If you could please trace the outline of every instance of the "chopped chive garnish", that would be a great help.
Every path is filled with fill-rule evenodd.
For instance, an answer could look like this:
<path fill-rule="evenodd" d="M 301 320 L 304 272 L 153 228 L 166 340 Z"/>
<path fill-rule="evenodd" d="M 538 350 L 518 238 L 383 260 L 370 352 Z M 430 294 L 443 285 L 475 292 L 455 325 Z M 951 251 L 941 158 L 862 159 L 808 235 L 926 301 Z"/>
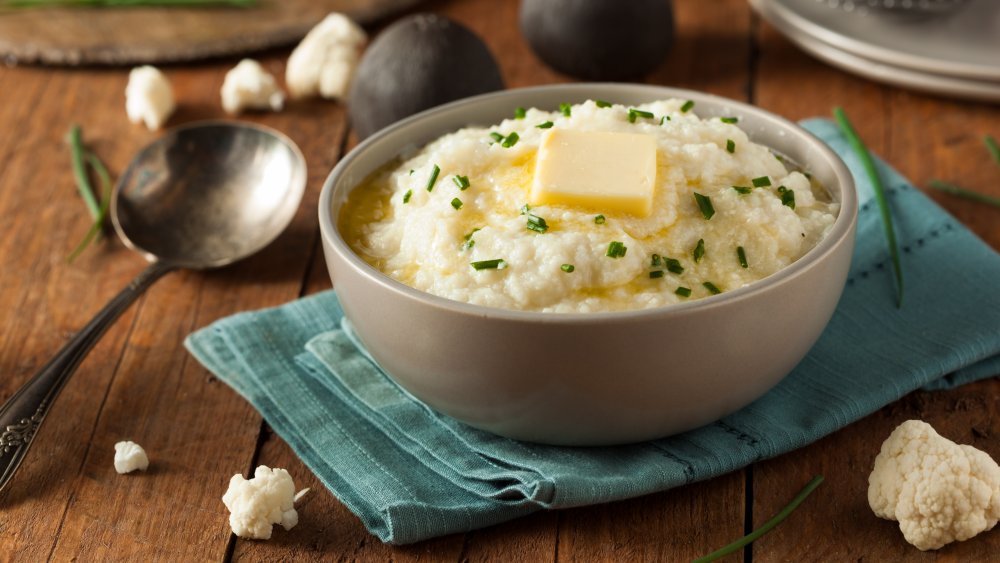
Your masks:
<path fill-rule="evenodd" d="M 595 100 L 595 105 L 599 108 L 607 108 L 612 106 L 613 105 L 609 102 L 602 100 Z"/>
<path fill-rule="evenodd" d="M 691 100 L 687 100 L 681 107 L 680 110 L 683 114 L 689 111 L 695 106 L 695 102 Z"/>
<path fill-rule="evenodd" d="M 652 112 L 640 110 L 635 108 L 630 108 L 628 111 L 628 120 L 630 123 L 634 123 L 638 117 L 645 118 L 650 118 L 648 119 L 656 118 Z"/>
<path fill-rule="evenodd" d="M 414 169 L 410 169 L 408 174 L 412 176 L 414 172 Z"/>
<path fill-rule="evenodd" d="M 606 223 L 606 219 L 604 215 L 596 215 L 594 219 L 594 223 L 600 225 L 602 225 Z"/>
<path fill-rule="evenodd" d="M 676 274 L 680 274 L 684 272 L 684 269 L 679 260 L 665 257 L 664 260 L 664 265 L 669 272 Z"/>
<path fill-rule="evenodd" d="M 649 277 L 650 279 L 654 279 L 663 278 L 665 274 L 666 273 L 662 270 L 655 270 L 649 272 Z"/>
<path fill-rule="evenodd" d="M 463 191 L 470 187 L 470 182 L 467 176 L 463 176 L 457 175 L 453 177 L 453 181 L 458 188 Z"/>
<path fill-rule="evenodd" d="M 734 124 L 738 123 L 739 119 L 736 117 L 721 117 L 720 120 L 721 122 L 730 124 Z"/>
<path fill-rule="evenodd" d="M 570 273 L 574 271 L 576 267 L 572 264 L 563 264 L 559 267 L 563 272 Z"/>
<path fill-rule="evenodd" d="M 757 177 L 751 180 L 753 187 L 766 187 L 771 186 L 771 182 L 768 176 Z"/>
<path fill-rule="evenodd" d="M 503 259 L 491 259 L 489 260 L 475 261 L 470 263 L 473 268 L 478 271 L 488 269 L 504 269 L 507 265 Z"/>
<path fill-rule="evenodd" d="M 539 124 L 535 126 L 536 128 L 543 129 L 548 129 L 550 128 L 555 124 L 551 121 L 546 121 L 544 122 Z"/>
<path fill-rule="evenodd" d="M 711 201 L 710 197 L 694 192 L 694 197 L 700 210 L 706 220 L 710 220 L 715 213 L 714 207 Z"/>
<path fill-rule="evenodd" d="M 519 135 L 515 132 L 512 132 L 504 138 L 501 144 L 502 148 L 511 148 L 516 144 L 519 139 Z"/>
<path fill-rule="evenodd" d="M 526 109 L 523 107 L 516 107 L 514 113 L 515 120 L 516 119 L 524 119 L 526 115 Z"/>
<path fill-rule="evenodd" d="M 451 206 L 456 210 L 461 209 L 462 205 L 463 205 L 462 201 L 458 198 L 456 197 L 451 200 Z"/>
<path fill-rule="evenodd" d="M 994 161 L 998 165 L 1000 165 L 1000 148 L 995 139 L 990 135 L 988 134 L 984 136 L 983 140 Z"/>
<path fill-rule="evenodd" d="M 528 204 L 524 204 L 520 209 L 519 211 L 521 215 L 525 215 L 530 213 L 532 207 Z"/>
<path fill-rule="evenodd" d="M 651 257 L 651 267 L 657 267 L 661 266 L 662 260 L 660 256 L 660 255 L 654 253 Z"/>
<path fill-rule="evenodd" d="M 606 252 L 607 257 L 615 258 L 619 258 L 624 257 L 627 251 L 627 247 L 622 242 L 618 241 L 612 241 L 609 246 Z"/>
<path fill-rule="evenodd" d="M 778 194 L 779 193 L 782 204 L 791 208 L 791 209 L 795 209 L 795 204 L 794 191 L 786 188 L 785 186 L 780 186 L 777 188 Z"/>
<path fill-rule="evenodd" d="M 705 246 L 704 239 L 699 239 L 693 252 L 693 257 L 695 262 L 699 263 L 705 254 Z"/>
<path fill-rule="evenodd" d="M 669 119 L 668 116 L 664 115 L 665 116 L 661 116 L 660 123 L 660 125 L 662 125 Z"/>
<path fill-rule="evenodd" d="M 710 281 L 707 281 L 702 284 L 705 289 L 709 291 L 713 295 L 721 293 L 721 290 Z"/>
<path fill-rule="evenodd" d="M 731 154 L 735 152 L 735 147 L 736 149 L 735 142 L 731 139 L 727 139 L 726 144 L 726 148 L 727 152 L 731 153 Z"/>
<path fill-rule="evenodd" d="M 412 196 L 412 189 L 404 193 L 402 200 L 403 203 L 406 204 L 409 202 Z"/>
<path fill-rule="evenodd" d="M 679 296 L 684 297 L 690 297 L 691 293 L 691 289 L 686 287 L 681 286 L 676 289 L 674 293 Z"/>
<path fill-rule="evenodd" d="M 747 195 L 745 194 L 749 194 L 753 191 L 751 187 L 739 186 L 732 186 L 732 188 L 738 192 L 740 194 Z"/>
<path fill-rule="evenodd" d="M 475 244 L 475 240 L 473 238 L 474 234 L 482 228 L 475 228 L 463 237 L 464 242 L 463 249 L 468 249 L 472 248 Z"/>
<path fill-rule="evenodd" d="M 781 155 L 774 153 L 771 154 L 775 157 L 775 159 L 782 163 L 786 162 L 785 161 L 784 159 Z"/>
<path fill-rule="evenodd" d="M 497 132 L 490 132 L 489 135 L 494 142 L 500 142 L 504 139 L 503 135 Z"/>
<path fill-rule="evenodd" d="M 762 537 L 785 519 L 823 482 L 823 475 L 817 475 L 798 493 L 794 499 L 775 516 L 760 527 L 742 538 L 720 549 L 700 558 L 696 559 L 693 563 L 709 563 L 730 554 L 741 550 L 747 545 Z"/>
<path fill-rule="evenodd" d="M 569 117 L 571 116 L 571 108 L 572 108 L 571 104 L 565 103 L 559 103 L 559 110 L 564 116 Z"/>
<path fill-rule="evenodd" d="M 737 255 L 740 266 L 745 269 L 749 268 L 745 252 L 745 249 L 741 246 L 737 246 Z"/>
<path fill-rule="evenodd" d="M 890 253 L 897 284 L 897 308 L 901 308 L 903 296 L 903 278 L 898 248 L 892 219 L 882 182 L 870 153 L 856 132 L 843 110 L 839 107 L 835 107 L 833 113 L 837 122 L 852 148 L 861 162 L 872 185 L 880 211 L 884 229 Z"/>
<path fill-rule="evenodd" d="M 545 233 L 549 228 L 546 222 L 543 218 L 533 215 L 529 215 L 527 221 L 527 229 L 540 233 Z"/>
<path fill-rule="evenodd" d="M 440 171 L 439 166 L 435 164 L 432 169 L 430 176 L 427 183 L 426 189 L 428 192 L 432 191 L 438 178 Z"/>
<path fill-rule="evenodd" d="M 928 185 L 932 188 L 960 197 L 999 207 L 1000 207 L 1000 198 L 990 196 L 968 190 L 956 185 L 938 180 L 930 180 Z"/>

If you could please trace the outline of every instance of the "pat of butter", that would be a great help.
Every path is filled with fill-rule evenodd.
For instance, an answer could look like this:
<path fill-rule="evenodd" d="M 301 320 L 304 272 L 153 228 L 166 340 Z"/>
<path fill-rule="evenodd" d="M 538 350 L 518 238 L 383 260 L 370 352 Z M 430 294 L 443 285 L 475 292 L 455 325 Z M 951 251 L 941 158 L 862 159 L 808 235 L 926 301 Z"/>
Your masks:
<path fill-rule="evenodd" d="M 656 178 L 656 143 L 653 136 L 641 134 L 550 129 L 543 137 L 539 148 L 530 198 L 531 205 L 561 204 L 589 208 L 599 211 L 618 211 L 646 217 L 651 211 Z"/>

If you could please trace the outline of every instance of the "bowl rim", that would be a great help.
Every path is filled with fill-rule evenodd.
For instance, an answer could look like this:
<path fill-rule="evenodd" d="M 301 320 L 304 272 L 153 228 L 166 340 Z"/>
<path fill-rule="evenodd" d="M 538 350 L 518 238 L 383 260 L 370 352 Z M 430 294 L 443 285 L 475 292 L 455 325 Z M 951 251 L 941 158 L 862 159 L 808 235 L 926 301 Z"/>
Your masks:
<path fill-rule="evenodd" d="M 343 260 L 369 281 L 404 298 L 418 301 L 437 309 L 463 315 L 520 322 L 551 324 L 585 324 L 615 321 L 638 321 L 654 318 L 688 315 L 693 312 L 729 306 L 789 282 L 815 267 L 836 250 L 849 238 L 853 240 L 858 210 L 858 199 L 852 174 L 839 156 L 815 135 L 793 122 L 761 108 L 725 97 L 693 90 L 646 84 L 584 82 L 515 88 L 464 98 L 417 113 L 382 129 L 361 142 L 340 159 L 325 179 L 318 202 L 318 208 L 321 236 Z M 819 243 L 789 265 L 766 277 L 734 290 L 685 302 L 641 309 L 568 313 L 514 310 L 462 302 L 414 288 L 394 279 L 367 263 L 352 250 L 334 224 L 332 204 L 337 181 L 351 163 L 371 147 L 401 129 L 439 114 L 497 99 L 508 98 L 515 100 L 543 92 L 565 91 L 569 95 L 579 96 L 598 88 L 603 91 L 616 90 L 626 93 L 654 93 L 662 99 L 679 98 L 727 106 L 737 112 L 743 112 L 772 123 L 803 138 L 811 150 L 816 151 L 827 160 L 838 182 L 839 193 L 830 189 L 832 197 L 839 196 L 840 209 L 832 228 Z"/>

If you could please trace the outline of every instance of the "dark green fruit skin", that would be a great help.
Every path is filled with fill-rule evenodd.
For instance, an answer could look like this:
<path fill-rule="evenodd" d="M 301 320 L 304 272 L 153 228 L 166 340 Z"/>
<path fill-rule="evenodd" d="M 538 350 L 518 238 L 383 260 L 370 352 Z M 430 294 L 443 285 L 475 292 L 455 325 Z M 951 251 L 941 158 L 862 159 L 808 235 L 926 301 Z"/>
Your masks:
<path fill-rule="evenodd" d="M 580 79 L 603 81 L 636 79 L 642 77 L 659 65 L 669 51 L 674 39 L 674 20 L 671 0 L 522 0 L 519 19 L 521 31 L 539 58 L 556 70 Z"/>
<path fill-rule="evenodd" d="M 450 19 L 434 14 L 417 14 L 400 20 L 382 31 L 366 50 L 356 71 L 349 93 L 349 117 L 359 138 L 363 139 L 386 126 L 420 111 L 465 97 L 505 89 L 498 65 L 485 44 L 471 31 Z"/>

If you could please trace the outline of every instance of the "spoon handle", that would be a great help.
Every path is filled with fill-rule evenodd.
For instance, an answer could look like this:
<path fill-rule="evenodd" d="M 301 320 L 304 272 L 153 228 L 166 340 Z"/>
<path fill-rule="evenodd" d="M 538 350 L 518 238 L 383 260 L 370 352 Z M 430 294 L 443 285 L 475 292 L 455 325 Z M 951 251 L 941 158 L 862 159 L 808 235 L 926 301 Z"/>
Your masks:
<path fill-rule="evenodd" d="M 39 371 L 10 398 L 0 409 L 0 491 L 7 484 L 24 458 L 49 410 L 57 396 L 84 357 L 113 323 L 148 287 L 175 267 L 159 262 L 153 262 L 116 296 L 104 306 L 86 326 L 82 329 Z"/>

